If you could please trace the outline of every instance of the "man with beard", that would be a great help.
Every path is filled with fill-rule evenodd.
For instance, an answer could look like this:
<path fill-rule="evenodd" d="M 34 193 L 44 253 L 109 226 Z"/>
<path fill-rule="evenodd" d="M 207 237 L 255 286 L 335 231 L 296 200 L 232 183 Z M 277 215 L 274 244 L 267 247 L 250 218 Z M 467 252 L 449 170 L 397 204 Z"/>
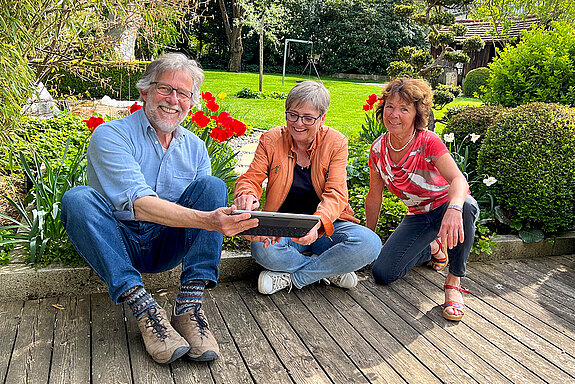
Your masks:
<path fill-rule="evenodd" d="M 234 206 L 227 208 L 227 189 L 225 183 L 211 175 L 210 159 L 203 141 L 180 125 L 194 104 L 199 101 L 199 90 L 204 77 L 203 72 L 194 61 L 181 54 L 164 54 L 150 64 L 142 78 L 136 83 L 145 107 L 129 116 L 100 125 L 93 133 L 88 149 L 88 186 L 74 187 L 63 196 L 61 220 L 74 247 L 108 287 L 111 298 L 117 303 L 126 302 L 136 317 L 147 351 L 156 362 L 168 364 L 184 355 L 195 361 L 210 361 L 218 358 L 218 345 L 208 326 L 202 307 L 203 288 L 216 286 L 224 234 L 230 236 L 257 225 L 257 219 L 249 219 L 250 214 L 232 215 Z M 171 269 L 182 264 L 181 287 L 169 322 L 166 313 L 143 287 L 141 273 L 156 273 Z"/>

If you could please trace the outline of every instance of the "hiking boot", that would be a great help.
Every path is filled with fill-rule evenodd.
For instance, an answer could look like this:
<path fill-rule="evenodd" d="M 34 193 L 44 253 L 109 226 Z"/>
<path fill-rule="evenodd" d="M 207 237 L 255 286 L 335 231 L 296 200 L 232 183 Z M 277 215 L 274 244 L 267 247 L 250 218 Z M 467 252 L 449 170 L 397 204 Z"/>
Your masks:
<path fill-rule="evenodd" d="M 142 318 L 137 322 L 147 351 L 154 361 L 161 364 L 169 364 L 182 356 L 188 352 L 190 347 L 187 341 L 171 326 L 163 309 L 157 306 L 152 306 L 146 310 Z"/>
<path fill-rule="evenodd" d="M 358 283 L 358 278 L 354 271 L 347 273 L 333 276 L 323 279 L 328 285 L 332 284 L 341 288 L 350 289 L 356 287 Z"/>
<path fill-rule="evenodd" d="M 173 327 L 187 340 L 191 347 L 187 354 L 190 359 L 196 361 L 210 361 L 218 359 L 219 355 L 219 347 L 215 338 L 209 329 L 209 325 L 200 306 L 180 315 L 173 314 L 171 320 Z"/>
<path fill-rule="evenodd" d="M 278 291 L 289 287 L 290 291 L 292 286 L 290 275 L 289 273 L 264 270 L 260 274 L 258 280 L 258 291 L 263 294 L 272 294 Z"/>

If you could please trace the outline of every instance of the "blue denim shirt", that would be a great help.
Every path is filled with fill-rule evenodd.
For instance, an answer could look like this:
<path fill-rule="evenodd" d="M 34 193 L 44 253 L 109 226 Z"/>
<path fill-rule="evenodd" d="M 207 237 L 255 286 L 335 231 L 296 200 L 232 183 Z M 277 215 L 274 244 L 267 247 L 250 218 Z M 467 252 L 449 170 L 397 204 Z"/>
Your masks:
<path fill-rule="evenodd" d="M 115 209 L 114 215 L 120 220 L 135 220 L 133 202 L 138 198 L 151 195 L 173 202 L 177 201 L 191 182 L 198 177 L 211 174 L 211 163 L 204 142 L 195 135 L 181 126 L 177 127 L 169 147 L 165 154 L 154 128 L 150 124 L 142 109 L 124 118 L 111 121 L 101 125 L 93 132 L 87 152 L 88 163 L 87 170 L 88 184 L 99 192 L 111 202 Z"/>

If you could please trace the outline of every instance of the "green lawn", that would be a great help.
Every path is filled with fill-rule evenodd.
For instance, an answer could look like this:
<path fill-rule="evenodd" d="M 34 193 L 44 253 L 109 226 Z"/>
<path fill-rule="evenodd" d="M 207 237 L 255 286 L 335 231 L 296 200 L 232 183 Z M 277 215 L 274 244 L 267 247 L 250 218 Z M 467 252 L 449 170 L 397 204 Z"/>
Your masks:
<path fill-rule="evenodd" d="M 285 124 L 284 107 L 285 100 L 275 99 L 239 99 L 234 96 L 240 89 L 247 87 L 257 91 L 259 86 L 259 75 L 255 73 L 231 73 L 223 71 L 206 70 L 205 73 L 206 79 L 202 87 L 202 91 L 208 91 L 215 95 L 223 91 L 229 96 L 221 102 L 224 109 L 231 113 L 234 117 L 239 118 L 255 127 L 263 129 L 269 129 L 281 124 Z M 368 96 L 373 93 L 380 94 L 380 86 L 369 84 L 364 84 L 360 81 L 346 80 L 324 77 L 322 81 L 331 94 L 331 102 L 325 123 L 349 137 L 357 137 L 361 129 L 361 125 L 365 120 L 365 113 L 362 108 Z M 317 80 L 317 77 L 286 75 L 284 85 L 282 85 L 282 74 L 263 74 L 263 89 L 265 93 L 273 91 L 286 93 L 301 80 Z M 467 98 L 458 98 L 453 104 L 480 104 L 479 100 Z M 435 115 L 441 117 L 442 111 Z"/>

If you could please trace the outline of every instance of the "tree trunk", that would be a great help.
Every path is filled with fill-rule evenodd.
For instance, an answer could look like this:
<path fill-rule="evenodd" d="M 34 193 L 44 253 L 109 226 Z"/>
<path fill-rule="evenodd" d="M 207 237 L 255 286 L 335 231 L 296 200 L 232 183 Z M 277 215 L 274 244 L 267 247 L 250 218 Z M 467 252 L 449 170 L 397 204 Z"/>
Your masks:
<path fill-rule="evenodd" d="M 243 52 L 243 48 L 241 32 L 243 27 L 242 20 L 242 16 L 243 14 L 241 6 L 236 0 L 232 0 L 232 21 L 230 22 L 225 4 L 225 0 L 217 0 L 220 8 L 225 30 L 229 48 L 229 58 L 228 71 L 233 72 L 241 72 L 241 60 Z M 237 20 L 238 22 L 233 22 Z"/>
<path fill-rule="evenodd" d="M 265 19 L 262 14 L 262 16 L 259 35 L 259 91 L 262 92 L 263 90 L 263 71 L 264 61 L 263 55 L 264 33 L 264 21 Z"/>

